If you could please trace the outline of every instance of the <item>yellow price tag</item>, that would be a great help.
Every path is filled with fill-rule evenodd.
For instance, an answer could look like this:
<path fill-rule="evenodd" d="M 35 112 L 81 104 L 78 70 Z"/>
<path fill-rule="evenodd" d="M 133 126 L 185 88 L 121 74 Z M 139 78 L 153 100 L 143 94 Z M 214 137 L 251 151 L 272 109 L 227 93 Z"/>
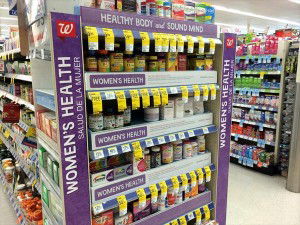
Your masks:
<path fill-rule="evenodd" d="M 211 54 L 215 54 L 215 50 L 216 46 L 215 41 L 214 39 L 209 38 L 210 45 L 210 49 L 209 53 Z"/>
<path fill-rule="evenodd" d="M 98 41 L 99 43 L 98 36 L 98 32 L 96 27 L 94 27 L 86 26 L 85 29 L 86 34 L 87 32 L 88 38 L 88 49 L 91 50 L 96 50 L 100 49 L 98 47 Z"/>
<path fill-rule="evenodd" d="M 204 180 L 204 174 L 202 169 L 200 168 L 196 170 L 198 177 L 198 182 L 199 184 L 203 184 Z"/>
<path fill-rule="evenodd" d="M 161 106 L 161 98 L 160 93 L 158 88 L 155 88 L 151 89 L 151 90 L 153 97 L 154 107 L 158 107 Z"/>
<path fill-rule="evenodd" d="M 205 43 L 203 37 L 199 36 L 197 37 L 199 44 L 199 54 L 204 54 L 205 50 Z"/>
<path fill-rule="evenodd" d="M 182 95 L 182 99 L 186 104 L 188 100 L 189 91 L 188 93 L 188 87 L 186 86 L 181 86 Z"/>
<path fill-rule="evenodd" d="M 205 166 L 207 167 L 204 167 L 205 172 L 206 182 L 210 182 L 211 178 L 211 170 L 209 166 Z"/>
<path fill-rule="evenodd" d="M 260 72 L 260 79 L 264 79 L 264 77 L 266 73 L 267 72 Z"/>
<path fill-rule="evenodd" d="M 173 34 L 169 34 L 170 49 L 170 52 L 176 52 L 177 50 L 176 36 Z"/>
<path fill-rule="evenodd" d="M 150 41 L 149 34 L 146 32 L 140 32 L 140 34 L 142 41 L 142 52 L 149 52 L 150 50 Z"/>
<path fill-rule="evenodd" d="M 155 41 L 155 52 L 162 52 L 162 35 L 159 33 L 153 33 Z"/>
<path fill-rule="evenodd" d="M 166 182 L 165 181 L 161 181 L 160 183 L 159 181 L 159 184 L 161 192 L 162 199 L 166 198 L 167 194 L 168 187 L 167 186 Z"/>
<path fill-rule="evenodd" d="M 1 138 L 0 140 L 0 144 L 3 144 L 3 142 Z"/>
<path fill-rule="evenodd" d="M 172 178 L 171 176 L 172 185 L 173 183 L 173 188 L 176 194 L 177 192 L 178 194 L 179 186 L 179 181 L 177 176 L 173 176 Z"/>
<path fill-rule="evenodd" d="M 169 41 L 170 43 L 169 36 L 168 34 L 161 34 L 162 38 L 162 52 L 169 52 L 169 43 L 170 45 Z"/>
<path fill-rule="evenodd" d="M 181 174 L 183 175 L 180 175 L 182 183 L 182 187 L 183 187 L 185 191 L 188 185 L 188 179 L 186 174 Z"/>
<path fill-rule="evenodd" d="M 103 108 L 101 94 L 98 92 L 89 92 L 88 94 L 89 98 L 92 102 L 93 113 L 96 114 L 97 114 L 103 111 Z"/>
<path fill-rule="evenodd" d="M 203 87 L 202 85 L 203 93 L 203 99 L 204 101 L 208 101 L 209 91 L 208 87 L 209 86 L 205 85 Z"/>
<path fill-rule="evenodd" d="M 137 161 L 143 158 L 143 151 L 139 141 L 135 141 L 137 142 L 133 142 L 132 145 L 132 146 L 134 150 L 134 156 Z"/>
<path fill-rule="evenodd" d="M 192 170 L 189 174 L 191 178 L 191 184 L 193 187 L 196 186 L 197 182 L 197 177 L 195 172 L 193 171 Z"/>
<path fill-rule="evenodd" d="M 104 28 L 102 29 L 105 35 L 105 50 L 112 51 L 114 51 L 114 48 L 115 38 L 113 30 L 108 28 Z"/>
<path fill-rule="evenodd" d="M 150 105 L 150 98 L 149 94 L 148 89 L 141 89 L 140 92 L 141 92 L 142 100 L 143 108 L 148 108 Z"/>
<path fill-rule="evenodd" d="M 5 132 L 4 131 L 4 136 L 5 138 L 9 138 L 10 134 L 10 132 L 7 128 Z"/>
<path fill-rule="evenodd" d="M 161 104 L 163 105 L 167 105 L 168 103 L 168 92 L 166 88 L 160 88 L 159 91 L 160 89 L 161 99 Z"/>
<path fill-rule="evenodd" d="M 131 30 L 123 30 L 124 35 L 125 39 L 125 50 L 128 51 L 133 51 L 134 49 L 134 38 L 133 34 Z"/>
<path fill-rule="evenodd" d="M 119 210 L 120 216 L 122 216 L 126 214 L 127 214 L 127 200 L 125 195 L 120 195 L 122 196 L 118 196 L 117 199 L 119 206 Z"/>
<path fill-rule="evenodd" d="M 179 225 L 178 222 L 177 218 L 176 220 L 171 221 L 171 225 Z"/>
<path fill-rule="evenodd" d="M 157 202 L 158 192 L 158 190 L 156 184 L 153 184 L 149 186 L 150 191 L 151 195 L 152 200 L 153 199 L 156 199 Z"/>
<path fill-rule="evenodd" d="M 194 51 L 194 40 L 192 36 L 188 35 L 187 37 L 188 45 L 188 53 L 193 53 Z"/>
<path fill-rule="evenodd" d="M 136 192 L 139 200 L 139 204 L 140 208 L 143 208 L 146 204 L 146 194 L 144 189 L 142 188 L 138 189 Z"/>
<path fill-rule="evenodd" d="M 216 98 L 216 85 L 212 84 L 210 85 L 211 95 L 211 100 L 215 100 Z"/>
<path fill-rule="evenodd" d="M 204 205 L 206 206 L 203 206 L 204 213 L 205 217 L 204 215 L 206 221 L 210 220 L 211 216 L 210 210 L 208 206 L 209 205 Z"/>
<path fill-rule="evenodd" d="M 181 34 L 177 34 L 176 36 L 177 42 L 177 48 L 178 52 L 184 52 L 184 45 L 183 36 Z"/>
<path fill-rule="evenodd" d="M 179 219 L 180 223 L 180 225 L 187 225 L 187 222 L 185 216 L 181 216 Z"/>
<path fill-rule="evenodd" d="M 196 209 L 195 211 L 196 217 L 196 222 L 199 223 L 202 219 L 202 214 L 200 209 Z"/>
<path fill-rule="evenodd" d="M 138 90 L 129 90 L 131 96 L 132 102 L 132 110 L 136 110 L 140 108 L 140 98 Z"/>
<path fill-rule="evenodd" d="M 126 108 L 127 110 L 127 106 L 125 94 L 123 90 L 118 90 L 120 91 L 115 91 L 115 94 L 117 99 L 118 107 L 118 111 L 121 112 L 123 112 Z"/>
<path fill-rule="evenodd" d="M 194 97 L 196 101 L 200 101 L 200 94 L 201 94 L 200 90 L 199 85 L 193 85 L 194 95 Z"/>

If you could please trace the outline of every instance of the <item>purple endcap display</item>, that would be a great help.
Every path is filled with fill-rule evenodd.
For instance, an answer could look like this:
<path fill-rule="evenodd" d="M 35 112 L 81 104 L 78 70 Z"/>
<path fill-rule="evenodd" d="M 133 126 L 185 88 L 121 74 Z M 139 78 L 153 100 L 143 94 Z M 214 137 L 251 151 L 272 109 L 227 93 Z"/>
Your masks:
<path fill-rule="evenodd" d="M 216 214 L 216 218 L 217 222 L 221 225 L 226 225 L 227 194 L 228 190 L 228 176 L 229 168 L 230 152 L 231 130 L 232 108 L 233 89 L 234 83 L 235 62 L 236 44 L 236 34 L 226 33 L 225 32 L 223 42 L 223 61 L 222 72 L 221 95 L 221 106 L 219 134 L 219 147 L 218 164 L 217 191 Z"/>
<path fill-rule="evenodd" d="M 103 28 L 107 28 L 118 29 L 123 30 L 124 29 L 140 31 L 145 32 L 157 32 L 188 35 L 200 36 L 208 38 L 217 38 L 217 26 L 213 24 L 203 24 L 195 22 L 189 21 L 182 21 L 171 19 L 162 18 L 153 16 L 148 16 L 130 13 L 119 12 L 115 11 L 102 10 L 94 8 L 85 7 L 81 7 L 80 10 L 82 22 L 83 26 L 91 26 Z"/>
<path fill-rule="evenodd" d="M 58 119 L 59 141 L 61 156 L 62 184 L 63 188 L 64 208 L 65 217 L 64 220 L 66 225 L 87 225 L 91 224 L 90 198 L 89 187 L 89 179 L 86 125 L 86 110 L 84 90 L 83 65 L 81 39 L 81 30 L 80 17 L 75 15 L 56 13 L 51 13 L 52 34 L 53 42 L 53 56 L 55 72 L 56 98 L 57 113 Z"/>

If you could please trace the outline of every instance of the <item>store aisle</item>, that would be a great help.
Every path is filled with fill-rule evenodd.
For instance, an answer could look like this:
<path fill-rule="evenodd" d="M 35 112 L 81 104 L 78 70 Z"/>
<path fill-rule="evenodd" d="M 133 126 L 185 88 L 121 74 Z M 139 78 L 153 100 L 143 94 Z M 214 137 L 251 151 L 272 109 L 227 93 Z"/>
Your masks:
<path fill-rule="evenodd" d="M 0 186 L 0 221 L 0 225 L 15 225 L 17 219 L 14 211 L 10 204 L 10 203 L 6 195 L 3 190 L 3 186 L 1 184 Z"/>
<path fill-rule="evenodd" d="M 288 192 L 285 188 L 285 178 L 278 176 L 269 176 L 255 172 L 237 165 L 230 164 L 229 181 L 228 206 L 227 217 L 227 225 L 300 225 L 300 194 Z"/>

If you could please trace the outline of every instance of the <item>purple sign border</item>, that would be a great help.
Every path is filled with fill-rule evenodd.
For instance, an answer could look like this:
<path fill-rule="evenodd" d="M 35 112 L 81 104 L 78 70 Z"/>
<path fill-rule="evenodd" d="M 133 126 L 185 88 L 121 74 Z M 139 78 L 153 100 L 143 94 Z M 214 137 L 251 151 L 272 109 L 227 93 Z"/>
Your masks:
<path fill-rule="evenodd" d="M 231 33 L 225 33 L 223 39 L 223 51 L 221 89 L 221 100 L 220 104 L 221 106 L 219 134 L 219 141 L 218 170 L 217 187 L 216 218 L 217 222 L 221 225 L 225 225 L 226 223 L 227 200 L 228 186 L 228 178 L 230 155 L 231 128 L 232 110 L 233 87 L 234 85 L 235 58 L 236 50 L 236 35 Z"/>
<path fill-rule="evenodd" d="M 51 13 L 52 34 L 53 44 L 53 56 L 55 72 L 56 97 L 56 106 L 58 121 L 59 137 L 61 152 L 61 164 L 63 187 L 64 209 L 65 214 L 64 219 L 66 225 L 87 225 L 91 224 L 91 215 L 89 185 L 88 151 L 87 146 L 85 100 L 84 87 L 82 49 L 81 42 L 81 31 L 80 16 L 60 13 Z M 75 30 L 75 36 L 60 38 L 57 31 L 57 25 L 58 21 L 68 22 L 72 23 Z M 66 87 L 66 85 L 70 85 L 69 89 L 64 89 L 65 92 L 69 91 L 73 94 L 70 96 L 60 91 L 62 87 Z M 63 110 L 68 102 L 72 109 L 69 109 L 70 114 Z M 75 135 L 74 139 L 70 140 L 67 145 L 66 135 Z M 82 127 L 80 127 L 77 119 L 84 121 Z M 70 58 L 63 60 L 58 57 L 68 57 Z M 64 73 L 59 70 L 63 70 L 72 72 Z M 73 96 L 73 102 L 69 101 Z M 80 103 L 81 109 L 77 108 Z M 72 189 L 70 182 L 74 185 Z"/>
<path fill-rule="evenodd" d="M 127 13 L 115 11 L 102 10 L 94 8 L 88 7 L 80 7 L 80 12 L 83 26 L 93 26 L 103 28 L 107 28 L 118 29 L 123 30 L 124 29 L 140 31 L 145 32 L 157 32 L 188 35 L 202 36 L 208 38 L 217 38 L 218 29 L 217 25 L 211 24 L 205 24 L 189 21 L 183 21 L 172 19 L 163 18 L 154 16 L 148 16 L 131 13 Z M 101 13 L 105 13 L 107 15 L 120 17 L 121 16 L 132 19 L 132 24 L 119 24 L 120 21 L 114 23 L 112 22 L 101 22 Z M 147 20 L 152 22 L 152 27 L 141 26 L 137 26 L 137 22 L 133 23 L 133 21 L 138 21 L 136 20 L 143 21 Z M 176 29 L 171 29 L 166 28 L 168 27 L 161 27 L 170 24 L 172 24 L 173 27 L 174 25 Z M 194 27 L 200 27 L 204 29 L 201 31 L 194 30 Z M 176 31 L 177 29 L 181 30 Z"/>

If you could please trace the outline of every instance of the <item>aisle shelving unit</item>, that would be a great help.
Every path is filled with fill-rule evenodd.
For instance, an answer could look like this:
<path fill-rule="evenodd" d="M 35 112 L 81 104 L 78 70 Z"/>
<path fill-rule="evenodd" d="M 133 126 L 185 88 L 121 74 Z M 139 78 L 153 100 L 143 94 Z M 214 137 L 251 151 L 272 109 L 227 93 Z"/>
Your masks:
<path fill-rule="evenodd" d="M 237 67 L 244 67 L 248 64 L 250 67 L 256 64 L 266 65 L 271 64 L 277 64 L 278 70 L 241 70 L 237 69 L 235 75 L 235 94 L 233 106 L 232 130 L 232 143 L 231 162 L 239 164 L 266 174 L 272 175 L 278 172 L 279 155 L 282 118 L 283 91 L 285 87 L 284 78 L 284 71 L 288 46 L 288 41 L 279 41 L 278 46 L 277 54 L 269 55 L 254 55 L 236 56 Z M 265 151 L 264 156 L 260 158 L 262 162 L 257 158 L 256 153 L 248 153 L 246 148 L 261 149 Z M 279 86 L 275 87 L 273 86 L 265 88 L 257 85 L 258 80 L 264 86 L 266 81 L 272 82 L 276 81 Z M 266 132 L 270 132 L 274 138 L 266 140 Z M 253 128 L 256 135 L 250 134 L 247 129 Z M 257 132 L 263 133 L 264 138 L 257 137 Z M 274 97 L 278 104 L 271 104 Z M 268 105 L 261 99 L 269 99 Z M 249 79 L 252 79 L 251 84 Z M 248 132 L 248 134 L 243 133 Z"/>
<path fill-rule="evenodd" d="M 129 204 L 134 201 L 140 201 L 141 197 L 136 191 L 151 195 L 150 187 L 156 187 L 158 193 L 163 193 L 164 187 L 161 182 L 171 189 L 176 179 L 180 185 L 185 182 L 184 176 L 189 183 L 202 174 L 207 180 L 212 172 L 212 177 L 203 193 L 137 221 L 132 224 L 167 224 L 174 220 L 184 219 L 188 221 L 198 217 L 195 212 L 214 218 L 222 225 L 226 224 L 226 204 L 229 158 L 231 110 L 235 56 L 236 37 L 232 34 L 226 34 L 218 38 L 216 26 L 123 13 L 119 13 L 90 8 L 80 7 L 80 15 L 53 13 L 49 16 L 51 36 L 50 41 L 52 61 L 37 59 L 32 60 L 33 85 L 35 89 L 35 109 L 37 116 L 46 111 L 55 116 L 53 120 L 57 121 L 57 142 L 38 127 L 37 132 L 38 146 L 59 164 L 59 184 L 53 179 L 45 168 L 41 168 L 41 180 L 44 217 L 53 224 L 87 225 L 91 223 L 91 219 L 111 209 L 117 211 L 121 207 L 120 196 Z M 87 26 L 95 28 L 98 40 L 104 39 L 103 28 L 110 28 L 115 37 L 124 41 L 123 28 L 132 31 L 134 40 L 141 41 L 140 31 L 148 34 L 150 43 L 154 46 L 155 39 L 153 35 L 156 32 L 163 32 L 194 36 L 194 46 L 199 45 L 197 36 L 202 36 L 207 50 L 215 44 L 214 71 L 147 72 L 113 73 L 85 72 L 83 68 L 83 54 L 88 35 L 84 32 Z M 207 92 L 205 104 L 206 112 L 198 115 L 149 123 L 140 123 L 113 130 L 106 130 L 95 132 L 88 130 L 86 123 L 88 117 L 86 105 L 105 104 L 109 101 L 120 101 L 118 91 L 123 91 L 126 101 L 132 101 L 129 90 L 146 91 L 151 99 L 157 95 L 154 89 L 166 88 L 165 94 L 183 96 L 187 93 L 188 97 L 193 98 L 197 89 L 201 94 L 201 100 Z M 134 172 L 133 175 L 94 186 L 90 184 L 91 176 L 89 169 L 90 163 L 126 153 L 133 153 L 134 159 L 141 149 L 204 135 L 207 151 L 202 154 L 153 169 Z M 150 20 L 157 24 L 161 22 L 180 24 L 189 27 L 198 26 L 202 28 L 197 32 L 192 30 L 174 31 L 151 27 L 121 26 L 116 23 L 101 21 L 101 15 L 111 16 L 115 15 L 127 17 L 133 20 Z M 61 34 L 56 23 L 72 23 L 75 32 L 70 36 Z M 106 86 L 96 81 L 110 78 L 118 79 L 119 83 Z M 101 140 L 118 136 L 120 140 L 103 143 Z M 137 79 L 129 85 L 126 81 L 128 77 Z M 52 205 L 46 202 L 50 197 L 56 204 Z M 95 94 L 100 98 L 96 100 L 90 97 Z M 139 99 L 144 97 L 138 93 Z"/>

